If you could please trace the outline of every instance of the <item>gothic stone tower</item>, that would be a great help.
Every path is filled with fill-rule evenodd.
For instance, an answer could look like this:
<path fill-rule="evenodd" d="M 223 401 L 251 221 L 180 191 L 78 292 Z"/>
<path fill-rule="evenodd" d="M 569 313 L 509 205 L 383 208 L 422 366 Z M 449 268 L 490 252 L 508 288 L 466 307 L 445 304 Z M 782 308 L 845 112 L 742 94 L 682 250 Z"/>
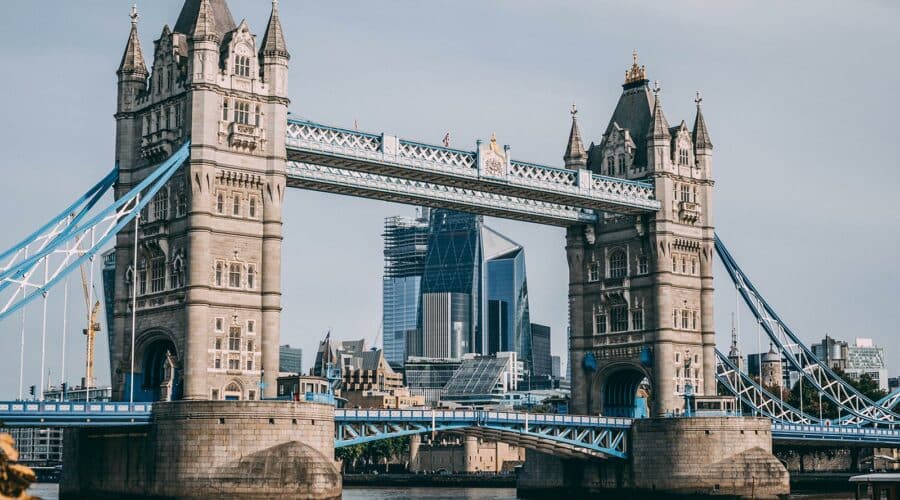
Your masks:
<path fill-rule="evenodd" d="M 662 207 L 657 214 L 637 216 L 601 214 L 597 225 L 571 227 L 567 233 L 567 254 L 570 272 L 570 353 L 573 412 L 612 415 L 642 415 L 641 407 L 648 407 L 652 416 L 683 411 L 686 390 L 698 395 L 716 394 L 712 263 L 714 244 L 712 211 L 711 142 L 699 105 L 692 131 L 683 122 L 671 128 L 664 115 L 658 89 L 652 91 L 635 55 L 634 66 L 627 72 L 622 94 L 600 143 L 584 149 L 575 116 L 565 157 L 568 167 L 586 166 L 596 174 L 652 182 Z"/>
<path fill-rule="evenodd" d="M 114 323 L 109 337 L 114 399 L 128 399 L 130 392 L 132 289 L 136 284 L 135 400 L 166 399 L 169 395 L 159 388 L 169 386 L 162 368 L 168 355 L 175 358 L 173 397 L 187 399 L 252 399 L 275 395 L 280 327 L 282 206 L 285 184 L 285 134 L 288 103 L 288 54 L 275 0 L 265 35 L 260 43 L 244 21 L 236 26 L 225 0 L 186 0 L 174 29 L 165 26 L 155 45 L 152 72 L 147 69 L 137 32 L 137 14 L 133 11 L 131 32 L 119 70 L 116 160 L 120 170 L 116 193 L 120 197 L 187 141 L 191 141 L 190 158 L 150 203 L 139 221 L 138 268 L 133 270 L 134 225 L 120 233 L 117 240 Z"/>

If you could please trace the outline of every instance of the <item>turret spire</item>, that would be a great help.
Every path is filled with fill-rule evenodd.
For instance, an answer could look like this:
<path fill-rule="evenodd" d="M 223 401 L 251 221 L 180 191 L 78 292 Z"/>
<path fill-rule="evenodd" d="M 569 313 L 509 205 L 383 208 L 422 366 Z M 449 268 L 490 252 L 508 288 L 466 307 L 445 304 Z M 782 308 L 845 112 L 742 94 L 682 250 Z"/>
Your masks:
<path fill-rule="evenodd" d="M 218 41 L 220 35 L 217 30 L 215 17 L 210 0 L 202 0 L 199 7 L 194 27 L 191 36 L 194 40 L 207 40 Z"/>
<path fill-rule="evenodd" d="M 697 91 L 695 101 L 697 108 L 692 137 L 695 149 L 711 149 L 713 148 L 705 121 L 701 109 L 702 97 L 699 91 Z"/>
<path fill-rule="evenodd" d="M 564 157 L 565 164 L 567 168 L 585 168 L 587 163 L 587 155 L 584 148 L 582 139 L 576 116 L 578 111 L 576 106 L 573 102 L 570 112 L 572 117 L 572 123 L 568 142 Z"/>
<path fill-rule="evenodd" d="M 647 134 L 647 138 L 653 140 L 662 140 L 669 141 L 671 137 L 669 130 L 669 125 L 666 119 L 661 106 L 661 98 L 659 96 L 661 89 L 657 80 L 653 90 L 655 96 L 653 109 L 651 126 Z"/>
<path fill-rule="evenodd" d="M 272 11 L 265 34 L 262 41 L 260 52 L 261 57 L 282 57 L 289 59 L 290 57 L 285 40 L 283 30 L 280 21 L 278 0 L 272 0 Z"/>
<path fill-rule="evenodd" d="M 128 41 L 118 71 L 120 75 L 127 73 L 146 76 L 148 72 L 144 59 L 142 51 L 137 27 L 139 16 L 136 5 L 133 5 L 130 16 L 131 20 L 131 29 Z"/>

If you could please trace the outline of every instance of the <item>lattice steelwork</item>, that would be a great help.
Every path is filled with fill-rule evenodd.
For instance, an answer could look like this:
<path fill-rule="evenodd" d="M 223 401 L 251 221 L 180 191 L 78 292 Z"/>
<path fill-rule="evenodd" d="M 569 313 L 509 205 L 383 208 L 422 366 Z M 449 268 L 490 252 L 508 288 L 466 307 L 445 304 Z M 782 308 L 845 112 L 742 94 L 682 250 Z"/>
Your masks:
<path fill-rule="evenodd" d="M 628 448 L 627 435 L 632 423 L 631 419 L 601 417 L 465 410 L 357 410 L 335 409 L 335 448 L 407 435 L 433 433 L 445 431 L 477 435 L 530 448 L 539 448 L 545 452 L 571 456 L 585 455 L 598 458 L 627 458 Z"/>
<path fill-rule="evenodd" d="M 90 212 L 112 186 L 119 174 L 114 170 L 78 200 L 38 230 L 10 249 L 0 254 L 0 262 L 4 262 L 0 272 L 0 321 L 39 297 L 46 296 L 47 292 L 67 275 L 95 256 L 111 238 L 130 222 L 164 185 L 174 173 L 189 156 L 189 141 L 138 185 L 129 192 L 91 217 Z"/>
<path fill-rule="evenodd" d="M 286 141 L 288 159 L 298 164 L 312 164 L 335 168 L 334 173 L 358 172 L 383 176 L 391 182 L 402 180 L 421 182 L 439 191 L 456 188 L 499 195 L 505 198 L 515 198 L 531 202 L 542 202 L 578 208 L 630 214 L 654 212 L 662 206 L 654 197 L 654 188 L 652 184 L 595 175 L 586 170 L 576 171 L 511 160 L 497 172 L 487 173 L 479 171 L 479 158 L 478 153 L 404 140 L 394 137 L 332 127 L 307 121 L 289 120 Z M 495 216 L 493 205 L 483 207 L 482 212 Z M 510 217 L 508 211 L 495 214 L 503 217 Z M 475 202 L 488 199 L 483 197 Z"/>
<path fill-rule="evenodd" d="M 720 385 L 737 398 L 749 408 L 749 413 L 758 413 L 771 419 L 776 422 L 803 424 L 819 424 L 819 420 L 803 413 L 785 402 L 765 389 L 746 374 L 742 372 L 720 351 L 716 349 L 717 359 L 717 379 Z"/>
<path fill-rule="evenodd" d="M 720 239 L 716 236 L 715 244 L 717 252 L 730 276 L 745 302 L 763 329 L 785 358 L 803 377 L 813 387 L 848 414 L 848 418 L 841 421 L 848 425 L 856 425 L 864 423 L 894 425 L 900 424 L 900 417 L 890 409 L 867 398 L 838 376 L 827 366 L 814 356 L 811 350 L 802 343 L 765 300 L 740 268 Z M 897 403 L 895 397 L 892 402 Z"/>
<path fill-rule="evenodd" d="M 422 205 L 434 208 L 444 208 L 486 215 L 494 215 L 513 219 L 552 225 L 565 226 L 581 223 L 591 223 L 597 220 L 596 215 L 591 211 L 564 205 L 445 185 L 312 164 L 296 162 L 287 162 L 288 186 L 371 198 L 401 203 Z"/>

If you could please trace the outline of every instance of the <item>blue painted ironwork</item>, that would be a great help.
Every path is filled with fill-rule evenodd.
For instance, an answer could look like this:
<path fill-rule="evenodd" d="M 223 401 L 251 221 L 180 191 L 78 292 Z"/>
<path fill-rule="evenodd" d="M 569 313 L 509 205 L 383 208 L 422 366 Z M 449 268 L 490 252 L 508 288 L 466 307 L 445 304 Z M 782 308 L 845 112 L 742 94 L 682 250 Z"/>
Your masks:
<path fill-rule="evenodd" d="M 150 422 L 152 407 L 150 403 L 86 402 L 26 402 L 0 402 L 0 426 L 5 427 L 88 427 L 145 425 Z"/>
<path fill-rule="evenodd" d="M 533 448 L 539 444 L 553 445 L 562 453 L 607 458 L 627 458 L 627 435 L 632 423 L 632 419 L 589 416 L 542 414 L 472 410 L 350 410 L 336 409 L 335 414 L 335 446 L 340 447 L 396 437 L 445 431 L 476 434 Z"/>
<path fill-rule="evenodd" d="M 97 254 L 114 236 L 137 216 L 189 156 L 190 141 L 187 141 L 181 148 L 130 191 L 96 214 L 89 217 L 91 210 L 112 186 L 117 176 L 116 169 L 64 211 L 27 238 L 2 254 L 9 259 L 7 265 L 0 269 L 0 321 L 46 293 L 68 275 Z M 26 252 L 33 247 L 34 252 Z"/>

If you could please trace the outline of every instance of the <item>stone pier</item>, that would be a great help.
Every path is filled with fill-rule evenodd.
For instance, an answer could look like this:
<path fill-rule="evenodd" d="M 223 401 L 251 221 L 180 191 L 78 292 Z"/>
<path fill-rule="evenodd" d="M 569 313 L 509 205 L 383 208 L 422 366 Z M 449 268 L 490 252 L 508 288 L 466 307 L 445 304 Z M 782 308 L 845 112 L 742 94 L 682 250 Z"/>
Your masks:
<path fill-rule="evenodd" d="M 334 413 L 333 406 L 302 402 L 264 401 L 183 401 L 154 404 L 152 424 L 143 427 L 68 429 L 65 436 L 64 471 L 60 487 L 60 498 L 64 500 L 109 499 L 147 499 L 151 498 L 184 499 L 216 498 L 245 499 L 278 498 L 283 500 L 304 499 L 336 499 L 341 497 L 341 477 L 333 459 L 334 441 Z"/>
<path fill-rule="evenodd" d="M 632 498 L 679 498 L 703 496 L 732 498 L 767 499 L 786 498 L 790 491 L 788 471 L 772 453 L 771 423 L 765 418 L 724 418 L 681 418 L 636 420 L 632 431 L 629 461 L 608 460 L 604 461 L 564 460 L 529 450 L 525 465 L 519 475 L 517 487 L 520 498 L 559 498 L 562 493 L 575 498 L 614 493 Z"/>

